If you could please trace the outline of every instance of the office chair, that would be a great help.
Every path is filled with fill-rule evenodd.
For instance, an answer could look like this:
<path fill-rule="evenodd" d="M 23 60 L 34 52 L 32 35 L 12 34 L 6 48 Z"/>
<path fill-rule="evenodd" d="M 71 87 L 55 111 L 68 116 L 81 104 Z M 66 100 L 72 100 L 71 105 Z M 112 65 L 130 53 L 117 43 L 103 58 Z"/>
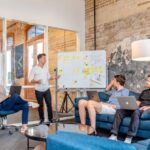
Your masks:
<path fill-rule="evenodd" d="M 18 129 L 19 128 L 13 125 L 6 125 L 8 124 L 4 122 L 6 121 L 7 123 L 7 116 L 10 115 L 17 113 L 19 111 L 10 110 L 8 111 L 0 111 L 0 118 L 1 120 L 0 125 L 0 129 L 4 130 L 7 129 L 8 129 L 10 135 L 12 135 L 14 132 L 12 130 L 13 127 L 15 130 L 16 131 L 20 130 Z M 11 93 L 12 95 L 12 92 L 16 93 L 20 95 L 21 90 L 21 86 L 14 86 L 14 85 L 10 87 L 9 95 Z"/>
<path fill-rule="evenodd" d="M 5 121 L 7 121 L 7 116 L 9 115 L 11 115 L 17 112 L 15 111 L 11 110 L 13 111 L 0 111 L 0 117 L 1 121 L 0 125 L 1 129 L 0 127 L 1 130 L 5 130 L 8 129 L 10 135 L 12 135 L 14 132 L 12 130 L 13 127 L 15 130 L 16 131 L 20 130 L 18 129 L 19 128 L 13 125 L 7 125 L 7 122 L 5 125 Z"/>

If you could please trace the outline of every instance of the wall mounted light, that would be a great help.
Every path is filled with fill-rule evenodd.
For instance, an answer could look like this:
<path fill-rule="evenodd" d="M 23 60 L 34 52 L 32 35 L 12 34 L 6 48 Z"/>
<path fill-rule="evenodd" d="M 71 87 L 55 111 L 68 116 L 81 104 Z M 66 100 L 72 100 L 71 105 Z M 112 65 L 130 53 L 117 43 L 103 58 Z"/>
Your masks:
<path fill-rule="evenodd" d="M 132 60 L 137 61 L 150 61 L 150 39 L 146 39 L 142 40 L 134 41 L 132 44 Z"/>

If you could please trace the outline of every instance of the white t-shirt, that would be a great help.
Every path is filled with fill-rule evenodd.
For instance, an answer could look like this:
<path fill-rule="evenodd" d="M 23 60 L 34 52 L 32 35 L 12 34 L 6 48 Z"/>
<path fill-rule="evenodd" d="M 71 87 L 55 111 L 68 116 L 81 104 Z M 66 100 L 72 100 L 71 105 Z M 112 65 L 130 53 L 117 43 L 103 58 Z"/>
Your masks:
<path fill-rule="evenodd" d="M 35 90 L 42 92 L 43 92 L 49 89 L 49 83 L 50 75 L 47 67 L 45 65 L 43 68 L 37 65 L 38 66 L 33 67 L 29 75 L 29 81 L 31 82 L 33 80 L 41 80 L 41 83 L 39 84 L 35 84 Z"/>

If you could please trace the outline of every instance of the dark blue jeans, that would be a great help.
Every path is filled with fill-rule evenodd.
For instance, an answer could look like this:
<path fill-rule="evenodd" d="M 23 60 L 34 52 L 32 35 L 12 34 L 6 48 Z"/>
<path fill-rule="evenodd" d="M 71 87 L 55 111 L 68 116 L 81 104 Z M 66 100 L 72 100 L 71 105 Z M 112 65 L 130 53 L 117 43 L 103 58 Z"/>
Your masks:
<path fill-rule="evenodd" d="M 43 100 L 45 100 L 47 107 L 48 117 L 49 121 L 51 121 L 53 117 L 52 108 L 52 102 L 50 101 L 52 101 L 50 89 L 46 90 L 48 91 L 42 92 L 35 90 L 35 94 L 39 105 L 39 108 L 38 108 L 40 120 L 44 121 L 45 118 L 44 117 L 43 102 Z"/>
<path fill-rule="evenodd" d="M 129 125 L 128 134 L 130 136 L 136 136 L 137 130 L 138 132 L 139 123 L 139 119 L 142 113 L 143 112 L 138 109 L 133 111 L 134 110 L 124 110 L 120 109 L 118 110 L 117 110 L 115 115 L 112 128 L 111 133 L 116 134 L 117 136 L 119 129 L 119 128 L 122 122 L 125 117 L 131 117 L 131 120 Z"/>
<path fill-rule="evenodd" d="M 1 103 L 0 104 L 0 111 L 14 111 L 18 112 L 18 111 L 22 110 L 22 124 L 27 124 L 28 122 L 28 115 L 29 109 L 28 102 L 22 99 L 18 94 L 14 94 L 14 95 L 8 98 L 4 101 Z"/>

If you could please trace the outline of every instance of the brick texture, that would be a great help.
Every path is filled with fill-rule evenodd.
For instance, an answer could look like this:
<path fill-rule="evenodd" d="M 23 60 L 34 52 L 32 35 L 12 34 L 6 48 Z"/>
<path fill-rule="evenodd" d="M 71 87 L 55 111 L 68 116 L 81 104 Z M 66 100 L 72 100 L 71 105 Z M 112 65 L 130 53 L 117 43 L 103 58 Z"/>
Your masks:
<path fill-rule="evenodd" d="M 143 29 L 144 31 L 143 26 L 147 26 L 148 19 L 145 23 L 144 21 L 143 23 L 143 19 L 145 20 L 149 11 L 150 7 L 150 3 L 146 0 L 124 0 L 126 1 L 120 0 L 96 0 L 96 13 L 97 41 L 97 49 L 103 47 L 107 48 L 107 46 L 103 46 L 100 44 L 104 44 L 103 41 L 109 41 L 110 39 L 108 40 L 105 35 L 113 34 L 113 33 L 108 32 L 111 30 L 111 32 L 114 31 L 114 35 L 116 30 L 120 31 L 120 27 L 123 31 L 124 34 L 127 30 L 123 27 L 126 26 L 126 28 L 131 29 L 133 34 L 133 32 L 137 34 L 137 29 L 132 29 L 130 25 L 132 24 L 132 21 L 136 22 L 136 26 L 138 26 Z M 86 49 L 93 49 L 93 4 L 93 0 L 86 0 L 86 5 L 85 3 L 86 9 Z M 120 20 L 122 23 L 119 28 L 115 26 L 117 25 L 115 24 L 119 24 Z M 126 36 L 131 36 L 128 30 L 126 34 Z M 123 34 L 122 40 L 124 38 L 125 38 Z M 133 17 L 132 18 L 132 19 L 129 18 Z M 128 20 L 128 22 L 125 21 Z M 142 25 L 145 24 L 146 23 L 146 25 Z M 98 42 L 101 41 L 103 42 Z"/>
<path fill-rule="evenodd" d="M 146 0 L 96 0 L 96 35 L 97 49 L 105 49 L 107 53 L 107 59 L 109 62 L 112 58 L 112 54 L 117 54 L 120 58 L 119 52 L 123 53 L 123 57 L 128 54 L 128 63 L 124 64 L 130 69 L 126 69 L 125 66 L 122 67 L 122 62 L 120 61 L 120 70 L 113 69 L 111 64 L 111 71 L 109 75 L 109 81 L 112 77 L 112 71 L 113 74 L 122 72 L 130 79 L 126 86 L 133 90 L 141 91 L 144 87 L 143 82 L 149 72 L 148 65 L 149 67 L 149 63 L 147 62 L 144 63 L 134 62 L 134 66 L 131 60 L 131 43 L 136 40 L 148 38 L 150 37 L 150 2 Z M 93 23 L 93 0 L 86 0 L 86 49 L 93 49 L 94 45 Z M 119 59 L 115 58 L 115 60 L 111 60 L 112 65 L 116 59 L 119 60 Z M 129 74 L 133 71 L 131 79 Z M 133 80 L 137 81 L 131 84 Z M 135 66 L 136 70 L 132 67 Z M 135 80 L 136 77 L 139 80 Z M 126 59 L 123 60 L 126 61 Z M 135 71 L 138 70 L 138 72 Z"/>

